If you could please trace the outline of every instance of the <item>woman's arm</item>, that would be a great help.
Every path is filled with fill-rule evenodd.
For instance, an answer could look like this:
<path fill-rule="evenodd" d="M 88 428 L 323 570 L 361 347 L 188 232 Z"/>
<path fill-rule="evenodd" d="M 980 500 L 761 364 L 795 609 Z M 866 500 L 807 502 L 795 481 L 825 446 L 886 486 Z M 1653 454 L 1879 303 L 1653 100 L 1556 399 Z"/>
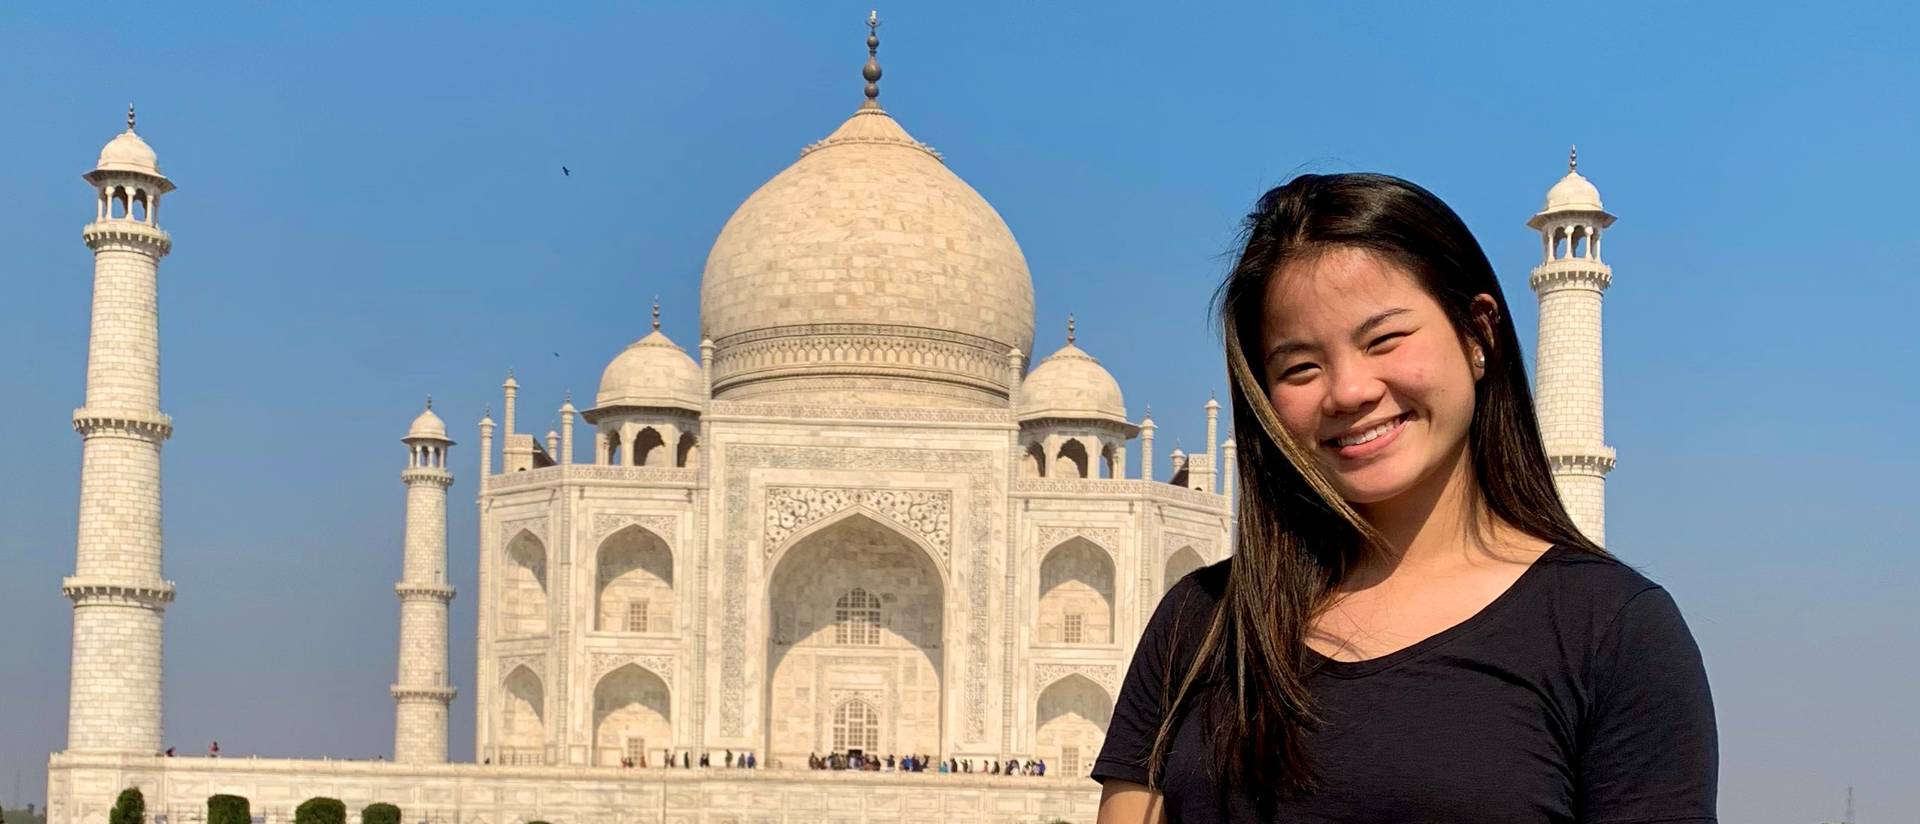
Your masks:
<path fill-rule="evenodd" d="M 1115 779 L 1110 779 L 1103 783 L 1103 792 L 1098 811 L 1097 824 L 1165 824 L 1165 820 L 1161 794 L 1142 785 Z"/>

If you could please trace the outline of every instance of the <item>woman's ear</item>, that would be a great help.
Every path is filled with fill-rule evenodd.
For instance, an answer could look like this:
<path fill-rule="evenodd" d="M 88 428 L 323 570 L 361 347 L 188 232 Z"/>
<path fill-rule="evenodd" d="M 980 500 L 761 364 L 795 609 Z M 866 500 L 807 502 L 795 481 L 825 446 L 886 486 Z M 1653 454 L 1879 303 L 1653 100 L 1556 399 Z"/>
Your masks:
<path fill-rule="evenodd" d="M 1495 331 L 1499 321 L 1499 304 L 1491 294 L 1481 293 L 1472 298 L 1469 313 L 1473 328 L 1469 334 L 1470 360 L 1476 381 L 1485 374 L 1487 364 L 1503 353 L 1490 351 L 1497 338 Z"/>

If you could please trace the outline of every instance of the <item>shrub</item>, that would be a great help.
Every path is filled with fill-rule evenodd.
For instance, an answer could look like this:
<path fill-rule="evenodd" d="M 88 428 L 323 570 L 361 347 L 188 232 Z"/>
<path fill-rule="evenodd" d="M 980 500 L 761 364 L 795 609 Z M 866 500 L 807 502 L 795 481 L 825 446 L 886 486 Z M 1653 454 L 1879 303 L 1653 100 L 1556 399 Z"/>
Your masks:
<path fill-rule="evenodd" d="M 247 798 L 235 795 L 217 794 L 209 797 L 207 803 L 208 807 L 207 824 L 251 824 L 250 803 Z"/>
<path fill-rule="evenodd" d="M 401 824 L 401 811 L 397 806 L 387 803 L 375 803 L 364 808 L 362 815 L 362 824 Z"/>
<path fill-rule="evenodd" d="M 144 824 L 144 796 L 138 788 L 128 788 L 120 793 L 111 811 L 109 819 L 110 824 Z"/>
<path fill-rule="evenodd" d="M 345 824 L 346 812 L 344 803 L 337 799 L 321 797 L 316 797 L 303 802 L 295 809 L 294 824 Z"/>

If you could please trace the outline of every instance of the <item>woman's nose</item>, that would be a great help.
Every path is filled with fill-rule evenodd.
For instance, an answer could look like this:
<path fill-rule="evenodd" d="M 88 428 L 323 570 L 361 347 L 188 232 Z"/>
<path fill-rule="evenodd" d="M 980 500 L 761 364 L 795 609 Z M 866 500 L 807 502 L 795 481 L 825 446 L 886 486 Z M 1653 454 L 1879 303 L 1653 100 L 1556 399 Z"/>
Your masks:
<path fill-rule="evenodd" d="M 1324 411 L 1331 416 L 1350 414 L 1364 410 L 1381 400 L 1385 393 L 1385 383 L 1370 370 L 1359 364 L 1349 364 L 1331 369 L 1330 389 L 1325 398 Z"/>

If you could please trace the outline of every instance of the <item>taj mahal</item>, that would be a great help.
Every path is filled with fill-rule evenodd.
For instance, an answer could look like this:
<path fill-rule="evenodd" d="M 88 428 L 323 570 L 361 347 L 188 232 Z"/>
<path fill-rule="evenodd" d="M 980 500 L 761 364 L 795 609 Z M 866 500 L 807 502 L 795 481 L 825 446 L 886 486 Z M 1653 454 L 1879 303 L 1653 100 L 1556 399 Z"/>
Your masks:
<path fill-rule="evenodd" d="M 1213 400 L 1193 404 L 1208 433 L 1203 450 L 1157 452 L 1153 418 L 1131 415 L 1119 384 L 1065 323 L 1064 344 L 1036 357 L 1033 279 L 1013 233 L 994 208 L 879 103 L 878 37 L 869 31 L 864 103 L 741 204 L 713 242 L 702 276 L 698 339 L 690 348 L 660 332 L 660 313 L 607 363 L 593 398 L 522 398 L 510 373 L 465 453 L 430 403 L 393 450 L 406 501 L 395 680 L 389 693 L 395 716 L 392 761 L 162 758 L 163 616 L 175 593 L 162 568 L 160 455 L 173 423 L 160 409 L 157 271 L 172 242 L 157 213 L 173 187 L 131 115 L 85 176 L 97 209 L 82 235 L 96 257 L 85 399 L 71 421 L 83 444 L 75 571 L 60 586 L 73 605 L 69 739 L 49 763 L 49 824 L 102 824 L 118 790 L 140 786 L 151 809 L 184 824 L 213 792 L 243 795 L 275 824 L 309 796 L 398 804 L 411 820 L 468 823 L 1091 821 L 1099 789 L 1087 778 L 1135 643 L 1161 595 L 1185 574 L 1229 555 L 1236 452 Z M 1615 461 L 1602 429 L 1601 305 L 1612 274 L 1600 255 L 1613 218 L 1573 162 L 1525 224 L 1539 233 L 1540 262 L 1528 281 L 1540 300 L 1535 399 L 1562 496 L 1586 533 L 1604 541 L 1604 482 Z M 478 624 L 475 684 L 448 681 L 447 490 L 462 465 L 477 479 Z M 1044 759 L 1048 776 L 824 773 L 805 769 L 810 754 L 852 750 L 965 759 Z M 448 708 L 457 690 L 471 690 L 476 716 L 473 763 L 449 763 Z M 623 769 L 721 749 L 757 755 L 758 770 Z M 526 406 L 559 413 L 553 432 L 522 431 Z"/>

